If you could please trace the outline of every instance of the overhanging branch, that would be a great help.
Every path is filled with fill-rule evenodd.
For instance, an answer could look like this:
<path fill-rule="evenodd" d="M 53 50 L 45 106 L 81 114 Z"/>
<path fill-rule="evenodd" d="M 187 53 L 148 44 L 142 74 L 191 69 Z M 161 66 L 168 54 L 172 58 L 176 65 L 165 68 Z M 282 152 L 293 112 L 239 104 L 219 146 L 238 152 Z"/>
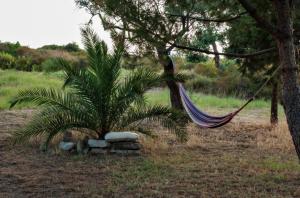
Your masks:
<path fill-rule="evenodd" d="M 221 19 L 215 19 L 203 18 L 197 17 L 187 16 L 176 14 L 169 14 L 170 16 L 175 17 L 185 17 L 189 19 L 203 22 L 210 22 L 221 23 L 230 22 L 238 19 L 242 16 L 247 14 L 247 12 L 243 12 L 233 17 Z"/>
<path fill-rule="evenodd" d="M 238 0 L 240 3 L 249 14 L 256 22 L 258 26 L 265 30 L 274 36 L 278 38 L 278 37 L 282 37 L 285 36 L 280 30 L 273 25 L 267 20 L 260 15 L 259 14 L 256 8 L 247 0 Z"/>
<path fill-rule="evenodd" d="M 218 53 L 203 49 L 196 48 L 192 47 L 185 46 L 174 44 L 170 44 L 176 48 L 190 51 L 204 53 L 204 54 L 221 55 L 229 57 L 242 58 L 249 58 L 265 54 L 272 52 L 276 50 L 276 48 L 272 48 L 266 49 L 252 53 L 245 54 L 227 53 Z"/>

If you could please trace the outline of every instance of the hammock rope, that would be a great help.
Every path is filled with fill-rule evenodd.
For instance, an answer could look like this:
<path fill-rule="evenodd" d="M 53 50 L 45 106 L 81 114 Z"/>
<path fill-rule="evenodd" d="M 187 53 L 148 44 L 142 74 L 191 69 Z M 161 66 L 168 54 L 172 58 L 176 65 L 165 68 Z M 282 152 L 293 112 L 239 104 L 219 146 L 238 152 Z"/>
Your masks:
<path fill-rule="evenodd" d="M 223 116 L 213 116 L 206 113 L 202 111 L 194 105 L 191 99 L 188 95 L 186 91 L 181 83 L 178 83 L 180 95 L 183 105 L 185 109 L 192 121 L 201 127 L 208 128 L 215 128 L 223 126 L 230 122 L 236 115 L 240 112 L 257 97 L 257 96 L 270 81 L 275 75 L 278 71 L 280 67 L 279 65 L 273 72 L 264 82 L 259 88 L 240 108 L 235 111 Z"/>

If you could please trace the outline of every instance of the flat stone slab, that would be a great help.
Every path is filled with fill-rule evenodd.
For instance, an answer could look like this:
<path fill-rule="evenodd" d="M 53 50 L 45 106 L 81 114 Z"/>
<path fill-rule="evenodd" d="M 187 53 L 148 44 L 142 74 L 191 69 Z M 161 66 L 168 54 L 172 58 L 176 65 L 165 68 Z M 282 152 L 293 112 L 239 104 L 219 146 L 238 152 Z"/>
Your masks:
<path fill-rule="evenodd" d="M 107 154 L 108 152 L 108 150 L 107 149 L 99 148 L 92 148 L 90 151 L 91 154 Z"/>
<path fill-rule="evenodd" d="M 138 134 L 131 132 L 111 132 L 106 134 L 104 139 L 108 142 L 136 142 L 138 139 L 139 138 Z"/>
<path fill-rule="evenodd" d="M 111 143 L 111 148 L 117 150 L 140 150 L 141 146 L 139 143 L 135 142 L 113 142 L 115 143 Z"/>
<path fill-rule="evenodd" d="M 88 142 L 88 146 L 91 148 L 106 148 L 110 147 L 110 143 L 105 140 L 99 140 L 93 139 L 89 139 Z"/>
<path fill-rule="evenodd" d="M 110 153 L 114 154 L 129 155 L 139 155 L 140 154 L 140 150 L 119 150 L 113 149 L 109 151 L 111 152 Z"/>
<path fill-rule="evenodd" d="M 65 151 L 69 151 L 75 148 L 76 144 L 73 142 L 65 142 L 63 141 L 59 143 L 59 147 L 60 149 Z"/>

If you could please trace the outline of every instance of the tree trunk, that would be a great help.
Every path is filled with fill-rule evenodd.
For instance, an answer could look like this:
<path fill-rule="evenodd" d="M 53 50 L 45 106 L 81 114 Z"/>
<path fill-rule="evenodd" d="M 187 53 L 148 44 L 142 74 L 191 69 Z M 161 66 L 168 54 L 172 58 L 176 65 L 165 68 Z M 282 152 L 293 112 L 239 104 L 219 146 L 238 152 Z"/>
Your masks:
<path fill-rule="evenodd" d="M 282 36 L 276 38 L 279 52 L 280 63 L 282 67 L 282 72 L 281 76 L 283 85 L 282 95 L 283 99 L 283 104 L 285 112 L 290 133 L 299 159 L 300 159 L 300 94 L 298 85 L 298 74 L 295 56 L 295 51 L 292 33 L 292 24 L 291 11 L 289 3 L 289 0 L 275 0 L 275 6 L 278 16 L 277 15 L 278 23 L 278 27 L 281 32 Z"/>
<path fill-rule="evenodd" d="M 175 69 L 172 61 L 168 54 L 164 53 L 159 53 L 158 56 L 160 63 L 163 65 L 164 69 L 164 74 L 169 78 L 166 82 L 170 92 L 170 98 L 172 107 L 179 110 L 183 110 L 183 107 L 179 91 L 179 88 L 175 80 L 174 79 Z"/>
<path fill-rule="evenodd" d="M 271 107 L 271 112 L 270 121 L 273 126 L 277 125 L 278 123 L 278 81 L 276 80 L 275 79 L 272 85 L 272 90 Z"/>
<path fill-rule="evenodd" d="M 216 68 L 221 69 L 220 60 L 220 56 L 217 54 L 219 53 L 217 47 L 216 42 L 213 42 L 212 46 L 213 48 L 214 53 L 216 53 L 214 57 L 215 64 Z"/>

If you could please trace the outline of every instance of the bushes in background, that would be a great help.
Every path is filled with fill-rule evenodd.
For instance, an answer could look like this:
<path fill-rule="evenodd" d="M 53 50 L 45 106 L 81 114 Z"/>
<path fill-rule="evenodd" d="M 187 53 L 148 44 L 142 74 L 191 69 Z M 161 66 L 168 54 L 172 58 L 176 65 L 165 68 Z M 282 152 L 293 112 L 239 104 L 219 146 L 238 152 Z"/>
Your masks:
<path fill-rule="evenodd" d="M 8 53 L 4 52 L 0 52 L 0 68 L 3 69 L 9 69 L 14 68 L 15 63 L 16 61 L 15 57 Z"/>

